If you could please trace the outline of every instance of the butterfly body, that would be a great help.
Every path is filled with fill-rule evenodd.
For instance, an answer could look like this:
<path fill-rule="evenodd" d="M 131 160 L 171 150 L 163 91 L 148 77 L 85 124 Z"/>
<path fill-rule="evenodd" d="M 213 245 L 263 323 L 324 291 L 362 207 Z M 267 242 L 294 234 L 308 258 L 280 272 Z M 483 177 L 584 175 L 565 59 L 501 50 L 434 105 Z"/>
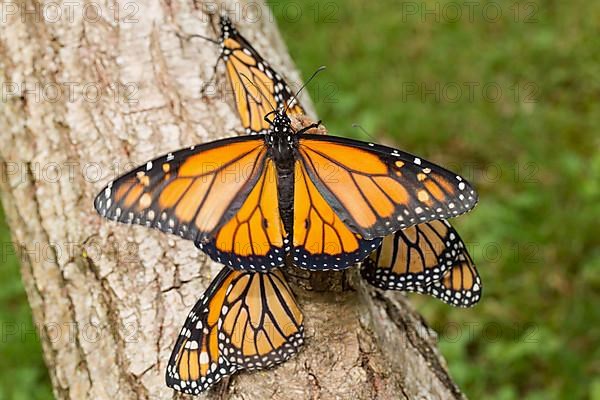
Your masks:
<path fill-rule="evenodd" d="M 279 209 L 282 222 L 286 232 L 292 234 L 293 230 L 294 175 L 295 151 L 295 137 L 289 118 L 284 114 L 276 113 L 272 127 L 265 135 L 265 142 L 269 148 L 268 153 L 273 160 L 275 164 L 277 179 Z"/>
<path fill-rule="evenodd" d="M 272 126 L 265 135 L 267 145 L 271 148 L 273 158 L 277 164 L 278 168 L 293 165 L 294 154 L 294 150 L 297 144 L 295 137 L 297 134 L 291 126 L 291 121 L 287 115 L 277 112 L 272 123 Z"/>

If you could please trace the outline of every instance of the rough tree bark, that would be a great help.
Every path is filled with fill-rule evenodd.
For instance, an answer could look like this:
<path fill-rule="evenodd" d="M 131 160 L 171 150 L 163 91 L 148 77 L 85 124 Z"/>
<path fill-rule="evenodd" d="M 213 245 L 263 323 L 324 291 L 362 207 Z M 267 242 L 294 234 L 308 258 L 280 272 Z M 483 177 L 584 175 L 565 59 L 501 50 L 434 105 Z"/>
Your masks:
<path fill-rule="evenodd" d="M 141 227 L 119 226 L 101 219 L 93 210 L 92 197 L 114 175 L 157 155 L 239 131 L 239 123 L 221 74 L 215 96 L 201 97 L 200 88 L 209 78 L 219 49 L 205 41 L 183 42 L 175 33 L 213 35 L 201 3 L 181 0 L 83 3 L 54 3 L 52 7 L 30 0 L 24 0 L 4 8 L 0 39 L 0 75 L 3 81 L 0 121 L 1 190 L 3 203 L 15 243 L 22 257 L 22 273 L 57 399 L 158 399 L 181 398 L 163 384 L 166 362 L 186 314 L 219 269 L 189 242 Z M 307 342 L 299 356 L 274 369 L 251 373 L 240 373 L 206 396 L 237 399 L 462 398 L 435 346 L 435 337 L 402 297 L 371 290 L 350 272 L 350 287 L 340 284 L 340 274 L 309 278 L 294 288 L 306 317 Z M 265 5 L 230 3 L 228 8 L 245 12 L 235 22 L 263 54 L 292 81 L 300 82 Z"/>

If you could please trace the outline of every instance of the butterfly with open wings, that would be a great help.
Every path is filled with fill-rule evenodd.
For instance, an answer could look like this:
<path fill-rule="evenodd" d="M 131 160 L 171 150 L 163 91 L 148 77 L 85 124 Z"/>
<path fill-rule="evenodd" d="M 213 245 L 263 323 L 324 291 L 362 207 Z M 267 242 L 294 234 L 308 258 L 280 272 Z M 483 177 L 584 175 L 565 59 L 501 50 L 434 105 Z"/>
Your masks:
<path fill-rule="evenodd" d="M 477 197 L 471 185 L 458 175 L 423 159 L 390 147 L 338 137 L 307 134 L 304 130 L 294 131 L 287 115 L 278 111 L 271 122 L 271 130 L 264 134 L 228 138 L 188 148 L 156 158 L 111 182 L 96 198 L 95 207 L 102 216 L 121 222 L 145 225 L 192 240 L 213 259 L 235 268 L 261 271 L 285 265 L 285 257 L 290 256 L 295 264 L 306 269 L 344 269 L 363 259 L 379 245 L 382 237 L 419 223 L 456 216 L 469 210 L 475 205 Z"/>

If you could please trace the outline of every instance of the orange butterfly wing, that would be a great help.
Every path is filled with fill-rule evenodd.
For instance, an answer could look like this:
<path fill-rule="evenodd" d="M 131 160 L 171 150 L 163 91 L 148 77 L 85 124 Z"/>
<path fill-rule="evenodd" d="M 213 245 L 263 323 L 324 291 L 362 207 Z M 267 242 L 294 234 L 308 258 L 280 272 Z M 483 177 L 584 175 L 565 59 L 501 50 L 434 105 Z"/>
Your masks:
<path fill-rule="evenodd" d="M 214 236 L 199 244 L 199 247 L 216 261 L 236 269 L 257 270 L 263 271 L 272 268 L 284 265 L 285 255 L 290 248 L 287 234 L 281 220 L 278 201 L 276 166 L 270 158 L 266 163 L 262 174 L 254 187 L 233 218 L 232 218 L 217 231 Z"/>
<path fill-rule="evenodd" d="M 380 248 L 364 261 L 361 267 L 361 275 L 371 284 L 382 289 L 391 290 L 410 290 L 419 285 L 423 286 L 430 285 L 433 281 L 440 280 L 454 263 L 459 250 L 464 246 L 459 236 L 446 220 L 436 220 L 430 222 L 419 224 L 397 232 L 392 235 L 385 237 Z"/>
<path fill-rule="evenodd" d="M 282 362 L 296 354 L 303 343 L 303 315 L 281 271 L 275 270 L 265 273 L 256 273 L 235 271 L 225 267 L 214 280 L 187 317 L 173 350 L 166 370 L 166 381 L 168 386 L 183 393 L 198 394 L 206 390 L 226 376 L 242 369 L 263 369 Z"/>
<path fill-rule="evenodd" d="M 470 307 L 477 303 L 481 297 L 482 284 L 479 275 L 463 241 L 447 221 L 441 220 L 417 225 L 385 238 L 380 248 L 361 264 L 361 274 L 365 280 L 375 287 L 386 290 L 398 290 L 428 294 L 437 298 L 450 305 L 461 307 Z"/>
<path fill-rule="evenodd" d="M 296 161 L 295 167 L 294 186 L 293 260 L 295 265 L 302 268 L 314 270 L 337 270 L 347 268 L 362 260 L 380 245 L 381 239 L 366 240 L 351 231 L 338 216 L 317 189 L 308 176 L 305 167 L 300 161 Z"/>
<path fill-rule="evenodd" d="M 265 115 L 274 109 L 281 109 L 286 108 L 289 115 L 305 114 L 304 108 L 293 98 L 291 90 L 285 81 L 234 27 L 228 17 L 223 15 L 220 20 L 222 51 L 221 57 L 225 62 L 227 78 L 231 86 L 234 96 L 235 104 L 243 126 L 248 134 L 264 133 L 270 128 L 270 124 L 264 120 Z"/>
<path fill-rule="evenodd" d="M 448 304 L 458 307 L 472 307 L 481 299 L 482 293 L 482 284 L 481 279 L 475 266 L 466 249 L 464 249 L 459 254 L 453 266 L 441 280 L 433 282 L 431 285 L 424 287 L 417 287 L 416 291 L 433 296 Z"/>
<path fill-rule="evenodd" d="M 385 236 L 410 226 L 429 221 L 457 216 L 473 208 L 477 201 L 477 195 L 471 185 L 462 178 L 439 166 L 414 156 L 389 147 L 339 137 L 303 134 L 298 137 L 298 153 L 313 183 L 343 221 L 355 232 L 360 234 L 366 239 Z"/>
<path fill-rule="evenodd" d="M 108 185 L 96 198 L 95 207 L 102 216 L 121 222 L 144 225 L 191 240 L 215 260 L 225 262 L 236 268 L 263 270 L 283 264 L 284 245 L 287 235 L 284 230 L 277 207 L 278 203 L 273 163 L 268 157 L 263 138 L 251 136 L 225 139 L 186 149 L 160 157 L 124 175 Z"/>

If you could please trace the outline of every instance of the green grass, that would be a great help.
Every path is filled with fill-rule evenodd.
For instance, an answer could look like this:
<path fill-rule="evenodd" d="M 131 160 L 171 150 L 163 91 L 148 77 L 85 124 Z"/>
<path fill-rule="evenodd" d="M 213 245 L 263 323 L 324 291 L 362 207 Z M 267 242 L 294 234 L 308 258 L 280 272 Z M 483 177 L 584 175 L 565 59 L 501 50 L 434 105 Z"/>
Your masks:
<path fill-rule="evenodd" d="M 454 15 L 448 7 L 437 21 L 433 15 L 409 15 L 401 2 L 349 0 L 342 2 L 305 0 L 292 3 L 272 3 L 290 53 L 306 78 L 321 64 L 329 67 L 309 87 L 320 116 L 332 133 L 362 138 L 366 136 L 350 125 L 360 123 L 371 135 L 448 166 L 472 179 L 482 198 L 475 211 L 454 221 L 478 265 L 484 284 L 484 298 L 477 307 L 467 310 L 450 308 L 430 298 L 411 296 L 432 326 L 440 332 L 440 346 L 460 387 L 473 399 L 523 399 L 600 398 L 600 257 L 597 222 L 600 211 L 600 89 L 597 23 L 600 3 L 594 1 L 497 3 L 504 16 L 492 23 L 482 16 L 483 3 L 475 9 L 471 22 L 465 5 L 461 19 L 449 21 Z M 0 399 L 50 399 L 49 380 L 43 366 L 39 342 L 29 335 L 25 341 L 10 336 L 0 342 Z M 17 260 L 13 257 L 4 260 L 0 275 L 1 324 L 23 324 L 30 330 L 32 322 L 20 281 Z M 503 90 L 497 101 L 481 92 L 484 86 Z M 4 225 L 0 230 L 4 243 L 10 240 Z M 435 2 L 428 1 L 428 10 L 435 10 Z M 474 87 L 473 97 L 469 98 L 468 86 Z M 422 7 L 424 2 L 403 3 Z M 514 3 L 520 11 L 516 22 Z M 440 2 L 441 11 L 450 3 Z M 451 91 L 458 86 L 463 95 Z M 297 19 L 294 9 L 303 13 Z"/>
<path fill-rule="evenodd" d="M 20 275 L 19 266 L 19 259 L 15 254 L 8 228 L 5 222 L 4 215 L 0 209 L 0 242 L 2 246 L 0 253 L 1 266 L 0 271 L 0 324 L 0 400 L 40 400 L 53 398 L 48 375 L 43 361 L 40 342 L 35 332 L 30 309 L 28 305 Z"/>

